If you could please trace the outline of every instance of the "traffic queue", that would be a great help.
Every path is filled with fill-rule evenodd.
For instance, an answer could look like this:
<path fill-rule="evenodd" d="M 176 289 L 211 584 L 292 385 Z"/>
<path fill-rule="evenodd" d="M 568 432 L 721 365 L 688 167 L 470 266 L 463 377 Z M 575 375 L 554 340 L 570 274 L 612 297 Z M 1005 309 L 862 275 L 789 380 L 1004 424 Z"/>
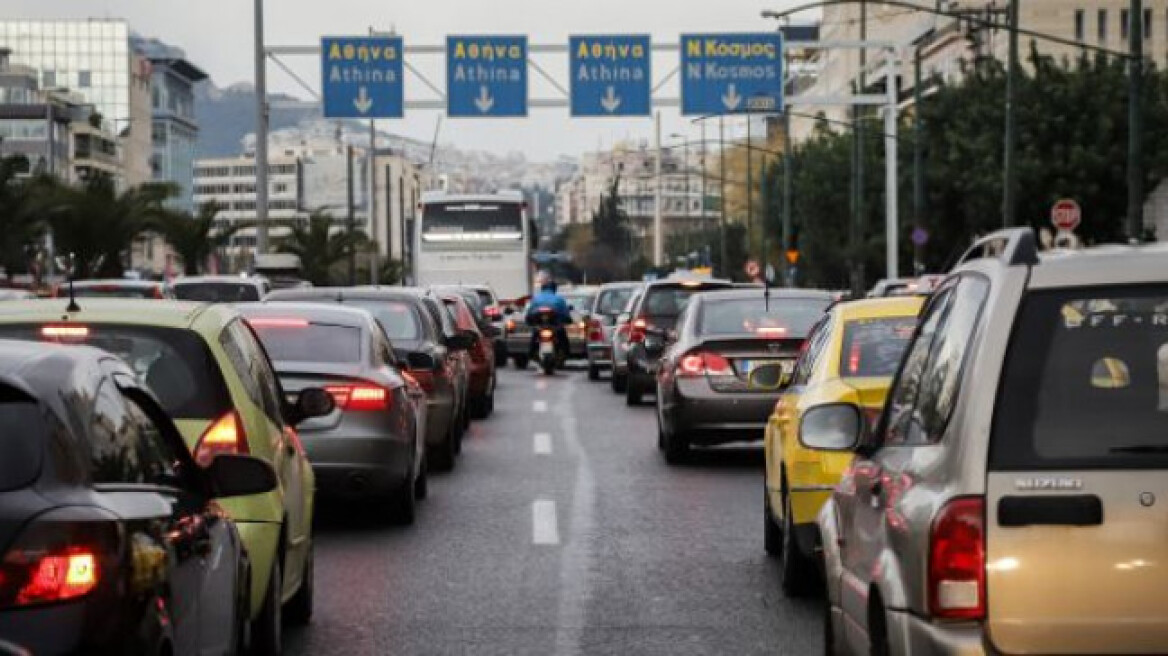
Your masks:
<path fill-rule="evenodd" d="M 492 317 L 502 314 L 473 289 L 351 288 L 295 288 L 270 293 L 255 279 L 191 279 L 166 288 L 129 281 L 72 282 L 51 299 L 0 302 L 0 420 L 14 429 L 0 444 L 0 653 L 225 653 L 280 654 L 283 625 L 307 624 L 313 614 L 314 572 L 313 523 L 318 501 L 339 500 L 385 522 L 411 525 L 428 490 L 427 474 L 454 469 L 470 421 L 492 415 L 496 384 Z M 172 300 L 175 293 L 198 301 Z"/>

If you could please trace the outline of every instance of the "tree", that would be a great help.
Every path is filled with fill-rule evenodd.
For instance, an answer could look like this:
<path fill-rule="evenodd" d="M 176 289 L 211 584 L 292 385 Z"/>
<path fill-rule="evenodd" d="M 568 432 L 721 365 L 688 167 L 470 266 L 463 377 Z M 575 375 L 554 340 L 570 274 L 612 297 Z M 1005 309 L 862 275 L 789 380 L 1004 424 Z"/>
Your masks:
<path fill-rule="evenodd" d="M 314 212 L 304 221 L 287 223 L 291 234 L 281 240 L 276 249 L 280 252 L 294 254 L 300 258 L 304 278 L 316 285 L 330 285 L 333 280 L 332 270 L 335 265 L 348 260 L 350 244 L 357 248 L 367 240 L 363 232 L 355 232 L 352 236 L 336 227 L 332 217 L 324 213 Z"/>
<path fill-rule="evenodd" d="M 29 164 L 27 158 L 19 155 L 0 159 L 0 264 L 9 280 L 15 272 L 27 270 L 29 265 L 28 250 L 43 231 L 43 224 L 39 219 L 41 209 L 37 200 L 52 189 L 56 184 L 53 178 L 45 176 L 29 178 L 21 175 L 28 172 Z"/>
<path fill-rule="evenodd" d="M 227 245 L 234 234 L 244 226 L 238 223 L 223 227 L 216 226 L 215 220 L 222 207 L 212 201 L 201 205 L 194 216 L 184 212 L 167 213 L 160 216 L 154 226 L 183 262 L 184 275 L 198 275 L 205 266 L 208 259 L 215 251 Z"/>
<path fill-rule="evenodd" d="M 44 206 L 48 224 L 52 231 L 57 254 L 75 253 L 76 257 L 76 277 L 121 277 L 125 269 L 127 253 L 134 239 L 158 222 L 168 211 L 162 204 L 176 192 L 170 184 L 148 184 L 119 192 L 109 176 L 95 176 L 77 186 L 60 187 L 46 199 Z"/>

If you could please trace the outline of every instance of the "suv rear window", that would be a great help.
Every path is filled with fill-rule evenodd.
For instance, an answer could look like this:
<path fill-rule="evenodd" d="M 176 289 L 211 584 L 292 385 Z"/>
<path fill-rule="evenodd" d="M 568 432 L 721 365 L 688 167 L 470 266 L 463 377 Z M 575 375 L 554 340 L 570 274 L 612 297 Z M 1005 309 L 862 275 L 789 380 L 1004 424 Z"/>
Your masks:
<path fill-rule="evenodd" d="M 699 307 L 701 314 L 698 330 L 699 335 L 760 335 L 798 338 L 806 336 L 821 317 L 829 304 L 827 299 L 772 298 L 768 304 L 760 294 L 758 298 L 705 299 Z"/>
<path fill-rule="evenodd" d="M 247 321 L 255 331 L 272 361 L 277 362 L 354 363 L 361 362 L 361 347 L 362 331 L 356 327 L 310 322 L 299 323 L 286 321 L 266 323 L 262 317 L 253 317 Z"/>
<path fill-rule="evenodd" d="M 59 338 L 45 335 L 44 326 L 37 324 L 0 325 L 0 338 L 82 344 L 102 349 L 124 360 L 156 395 L 165 410 L 173 419 L 216 419 L 231 408 L 230 398 L 218 366 L 206 344 L 198 334 L 186 329 L 146 326 L 76 323 L 78 327 L 85 327 L 88 332 Z"/>
<path fill-rule="evenodd" d="M 217 303 L 231 303 L 260 301 L 260 296 L 258 288 L 251 284 L 220 282 L 212 283 L 188 283 L 184 284 L 176 283 L 172 289 L 176 299 L 202 302 Z"/>
<path fill-rule="evenodd" d="M 48 434 L 48 427 L 39 407 L 33 400 L 9 387 L 0 387 L 0 424 L 5 427 L 0 442 L 0 493 L 24 487 L 34 482 L 40 472 L 45 442 Z"/>
<path fill-rule="evenodd" d="M 1035 292 L 1028 294 L 1017 319 L 998 395 L 990 458 L 994 468 L 1007 470 L 1086 469 L 1168 469 L 1168 287 L 1130 286 Z"/>
<path fill-rule="evenodd" d="M 844 325 L 840 367 L 840 373 L 843 378 L 860 377 L 893 377 L 916 327 L 917 319 L 913 316 L 852 320 Z"/>

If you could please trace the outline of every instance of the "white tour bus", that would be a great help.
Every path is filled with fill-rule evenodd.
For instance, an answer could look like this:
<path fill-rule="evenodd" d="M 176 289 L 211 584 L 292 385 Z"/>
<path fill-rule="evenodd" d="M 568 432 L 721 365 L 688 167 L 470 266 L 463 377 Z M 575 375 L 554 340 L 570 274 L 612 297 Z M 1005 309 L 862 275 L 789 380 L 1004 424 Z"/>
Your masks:
<path fill-rule="evenodd" d="M 414 276 L 418 286 L 461 284 L 491 285 L 500 301 L 513 301 L 529 296 L 531 291 L 530 243 L 526 204 L 520 192 L 502 192 L 493 194 L 456 195 L 443 192 L 425 192 L 421 199 L 420 225 L 416 231 Z"/>

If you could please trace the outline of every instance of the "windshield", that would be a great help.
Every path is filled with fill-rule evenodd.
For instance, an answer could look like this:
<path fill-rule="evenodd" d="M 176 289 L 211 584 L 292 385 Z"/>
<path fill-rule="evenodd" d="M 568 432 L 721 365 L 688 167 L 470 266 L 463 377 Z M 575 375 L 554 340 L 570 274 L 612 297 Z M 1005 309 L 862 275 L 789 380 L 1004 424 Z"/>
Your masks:
<path fill-rule="evenodd" d="M 247 320 L 256 332 L 273 362 L 354 363 L 361 362 L 361 340 L 362 332 L 359 328 L 306 321 L 302 322 L 282 320 L 265 321 L 265 317 L 253 317 Z"/>
<path fill-rule="evenodd" d="M 829 304 L 826 299 L 808 299 L 772 298 L 768 305 L 760 294 L 758 298 L 717 300 L 709 299 L 700 306 L 701 314 L 697 334 L 704 336 L 727 335 L 756 335 L 783 338 L 793 338 L 804 337 L 821 317 Z"/>
<path fill-rule="evenodd" d="M 853 320 L 846 323 L 844 327 L 840 367 L 841 376 L 846 378 L 859 377 L 893 377 L 916 326 L 916 316 Z"/>
<path fill-rule="evenodd" d="M 524 233 L 522 205 L 512 202 L 438 202 L 424 204 L 422 218 L 422 237 L 426 242 L 495 241 L 521 241 Z"/>
<path fill-rule="evenodd" d="M 180 300 L 184 300 L 215 303 L 231 303 L 260 301 L 259 289 L 253 284 L 216 282 L 214 283 L 176 283 L 173 288 L 175 297 Z"/>
<path fill-rule="evenodd" d="M 1118 288 L 1065 292 L 1032 292 L 1026 299 L 1017 320 L 995 418 L 991 457 L 995 464 L 1005 469 L 1168 468 L 1168 290 L 1161 288 Z"/>

